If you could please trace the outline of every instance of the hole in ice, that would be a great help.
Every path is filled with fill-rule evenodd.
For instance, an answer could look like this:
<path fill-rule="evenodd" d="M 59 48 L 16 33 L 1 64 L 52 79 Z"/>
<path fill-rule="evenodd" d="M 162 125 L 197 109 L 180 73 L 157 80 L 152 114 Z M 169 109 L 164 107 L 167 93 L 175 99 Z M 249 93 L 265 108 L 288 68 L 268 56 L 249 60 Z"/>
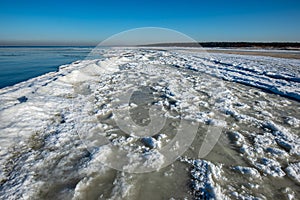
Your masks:
<path fill-rule="evenodd" d="M 25 96 L 23 96 L 16 99 L 21 103 L 25 102 L 29 99 Z"/>

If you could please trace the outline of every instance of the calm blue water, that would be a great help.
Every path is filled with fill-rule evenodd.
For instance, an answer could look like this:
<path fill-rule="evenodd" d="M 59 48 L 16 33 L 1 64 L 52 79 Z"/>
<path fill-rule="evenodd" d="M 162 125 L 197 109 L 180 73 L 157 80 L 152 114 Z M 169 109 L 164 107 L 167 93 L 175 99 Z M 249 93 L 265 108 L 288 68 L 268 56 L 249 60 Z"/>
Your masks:
<path fill-rule="evenodd" d="M 0 47 L 0 88 L 12 85 L 46 73 L 52 71 L 56 71 L 60 65 L 66 64 L 70 63 L 74 61 L 83 59 L 89 54 L 93 47 Z"/>

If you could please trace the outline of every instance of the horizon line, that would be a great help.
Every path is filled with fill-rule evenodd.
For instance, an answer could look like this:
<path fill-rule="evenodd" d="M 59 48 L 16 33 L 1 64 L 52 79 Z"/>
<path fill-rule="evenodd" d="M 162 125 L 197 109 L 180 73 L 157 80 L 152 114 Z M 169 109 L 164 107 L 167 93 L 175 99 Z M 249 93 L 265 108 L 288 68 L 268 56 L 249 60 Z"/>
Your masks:
<path fill-rule="evenodd" d="M 157 46 L 160 47 L 169 47 L 173 46 L 182 47 L 197 47 L 198 44 L 201 47 L 273 47 L 277 48 L 292 47 L 300 48 L 300 41 L 263 41 L 265 42 L 259 41 L 205 41 L 201 42 L 200 40 L 196 42 L 185 42 L 163 43 L 153 43 L 149 44 L 131 45 L 112 45 L 107 47 L 118 47 L 116 46 L 124 47 L 128 47 L 132 46 L 137 47 L 153 47 Z M 11 43 L 7 42 L 3 43 L 0 40 L 0 47 L 96 47 L 101 43 L 88 43 L 82 42 L 70 43 L 66 42 L 62 43 L 53 43 L 55 42 L 47 43 L 29 43 L 31 42 L 25 43 Z"/>

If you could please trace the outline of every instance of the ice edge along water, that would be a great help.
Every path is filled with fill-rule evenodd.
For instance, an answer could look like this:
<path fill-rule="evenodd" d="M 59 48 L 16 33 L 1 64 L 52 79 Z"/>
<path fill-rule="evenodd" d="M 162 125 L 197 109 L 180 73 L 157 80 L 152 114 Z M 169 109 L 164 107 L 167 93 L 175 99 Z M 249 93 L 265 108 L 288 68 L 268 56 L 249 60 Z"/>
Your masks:
<path fill-rule="evenodd" d="M 125 79 L 139 79 L 146 86 L 151 78 L 159 81 L 153 88 L 159 93 L 163 93 L 165 98 L 156 102 L 175 112 L 181 112 L 183 118 L 196 121 L 204 125 L 215 121 L 209 100 L 213 85 L 209 83 L 219 79 L 240 83 L 300 101 L 300 62 L 295 60 L 272 58 L 267 57 L 214 54 L 209 58 L 199 53 L 177 50 L 162 51 L 150 49 L 111 49 L 102 51 L 104 58 L 99 60 L 84 60 L 61 66 L 58 72 L 52 72 L 0 90 L 1 168 L 1 197 L 10 199 L 21 198 L 27 199 L 52 196 L 69 199 L 81 199 L 89 196 L 115 199 L 122 198 L 136 198 L 140 195 L 133 189 L 138 183 L 138 178 L 132 175 L 121 173 L 112 179 L 111 186 L 107 186 L 114 171 L 100 164 L 110 152 L 102 148 L 94 153 L 88 152 L 74 129 L 91 130 L 91 126 L 94 122 L 89 113 L 92 112 L 101 122 L 96 131 L 104 132 L 112 143 L 129 149 L 137 143 L 139 139 L 121 136 L 109 121 L 111 117 L 113 96 L 121 93 L 132 86 Z M 284 116 L 284 123 L 279 125 L 275 117 L 278 113 L 271 113 L 267 106 L 281 107 L 300 104 L 286 99 L 272 100 L 276 97 L 258 90 L 253 93 L 256 106 L 242 102 L 242 94 L 251 98 L 251 91 L 237 91 L 233 88 L 224 88 L 221 96 L 216 99 L 218 111 L 233 118 L 232 124 L 226 128 L 225 134 L 231 142 L 233 148 L 245 162 L 240 165 L 224 165 L 224 163 L 182 156 L 181 162 L 189 164 L 191 177 L 191 193 L 195 198 L 222 199 L 264 199 L 272 194 L 264 194 L 268 189 L 262 189 L 261 184 L 271 181 L 263 177 L 282 178 L 288 176 L 299 185 L 300 157 L 299 125 L 299 108 L 295 108 L 294 115 Z M 168 142 L 171 133 L 162 133 L 155 138 L 144 139 L 138 150 L 150 152 L 155 162 L 144 163 L 159 165 L 162 160 L 157 150 Z M 282 194 L 289 198 L 295 197 L 300 192 L 287 187 L 282 189 Z M 229 176 L 235 173 L 242 177 L 243 187 L 234 184 L 235 179 Z M 260 133 L 242 128 L 238 129 L 240 123 L 249 126 L 259 127 Z M 204 111 L 195 111 L 190 99 L 197 103 Z M 175 78 L 180 73 L 184 74 L 185 79 L 179 84 Z M 76 120 L 80 116 L 86 118 L 86 124 L 78 124 Z M 145 71 L 147 65 L 163 66 L 156 69 Z M 190 91 L 192 95 L 181 95 L 183 89 Z M 247 109 L 259 111 L 256 115 L 247 113 Z M 76 113 L 69 105 L 75 106 Z M 179 103 L 183 109 L 178 111 Z M 181 88 L 187 84 L 190 88 Z M 165 65 L 170 69 L 166 72 Z M 169 115 L 170 118 L 180 117 Z M 74 104 L 74 98 L 78 104 Z M 193 83 L 191 88 L 189 83 Z"/>

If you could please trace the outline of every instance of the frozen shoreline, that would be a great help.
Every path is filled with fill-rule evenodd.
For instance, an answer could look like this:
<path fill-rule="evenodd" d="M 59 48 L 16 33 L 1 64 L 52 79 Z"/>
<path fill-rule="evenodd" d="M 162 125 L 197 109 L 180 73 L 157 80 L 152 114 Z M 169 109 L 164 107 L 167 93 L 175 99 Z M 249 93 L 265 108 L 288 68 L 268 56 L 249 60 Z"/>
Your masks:
<path fill-rule="evenodd" d="M 298 126 L 300 126 L 299 106 L 300 92 L 299 69 L 300 61 L 296 60 L 238 55 L 214 54 L 207 55 L 178 49 L 163 51 L 152 49 L 136 49 L 121 49 L 103 50 L 104 58 L 97 60 L 87 60 L 61 66 L 59 72 L 52 72 L 0 90 L 0 115 L 1 145 L 0 153 L 2 198 L 23 198 L 27 199 L 50 198 L 52 194 L 55 198 L 76 199 L 91 197 L 139 199 L 154 190 L 157 198 L 196 198 L 206 197 L 210 199 L 238 198 L 259 199 L 270 198 L 274 195 L 289 196 L 298 196 L 300 192 L 294 184 L 298 184 L 300 145 Z M 91 130 L 98 124 L 96 131 L 104 134 L 114 144 L 123 148 L 130 149 L 137 147 L 137 152 L 148 152 L 147 157 L 155 160 L 145 164 L 149 165 L 160 166 L 163 161 L 159 151 L 172 137 L 174 125 L 166 126 L 163 132 L 153 138 L 142 141 L 135 137 L 124 135 L 115 124 L 113 116 L 115 95 L 121 94 L 132 85 L 128 80 L 138 81 L 146 86 L 151 85 L 158 97 L 153 102 L 162 105 L 168 114 L 168 119 L 175 122 L 178 117 L 200 123 L 200 127 L 194 142 L 189 150 L 178 160 L 170 166 L 149 174 L 132 174 L 122 173 L 104 166 L 100 163 L 112 154 L 107 148 L 100 148 L 94 152 L 88 151 L 78 135 L 78 130 Z M 210 124 L 217 124 L 216 115 L 218 111 L 225 116 L 226 125 L 223 130 L 219 143 L 205 159 L 200 159 L 194 154 L 203 140 L 203 134 Z M 226 80 L 218 96 L 213 89 L 222 79 Z M 273 93 L 296 99 L 296 101 L 262 91 L 256 88 L 264 89 Z M 184 187 L 178 192 L 176 188 L 183 185 L 188 186 L 190 180 L 192 187 Z M 134 105 L 124 105 L 128 108 L 135 109 Z M 134 163 L 125 167 L 134 169 Z M 155 184 L 142 180 L 151 179 Z M 158 68 L 144 68 L 150 65 Z M 78 115 L 82 118 L 84 122 L 78 120 Z M 159 185 L 165 183 L 165 189 Z M 155 85 L 148 80 L 155 80 Z M 272 184 L 273 179 L 279 183 Z M 75 111 L 70 105 L 76 106 Z"/>

